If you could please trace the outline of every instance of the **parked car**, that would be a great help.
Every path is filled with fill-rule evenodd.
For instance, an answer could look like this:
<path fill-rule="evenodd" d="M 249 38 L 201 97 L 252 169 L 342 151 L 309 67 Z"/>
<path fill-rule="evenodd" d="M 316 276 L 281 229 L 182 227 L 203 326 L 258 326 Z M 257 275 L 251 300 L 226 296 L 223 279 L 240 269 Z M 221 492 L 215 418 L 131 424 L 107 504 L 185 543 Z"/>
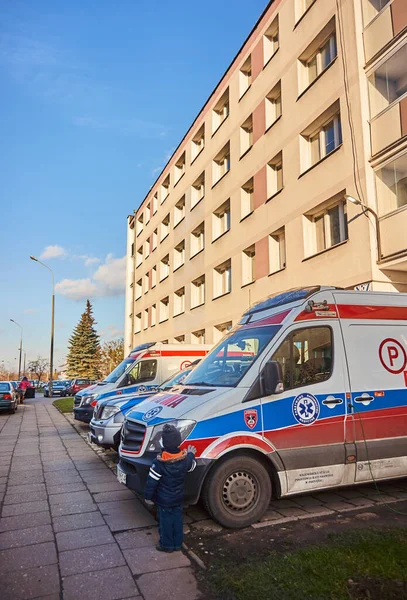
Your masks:
<path fill-rule="evenodd" d="M 92 385 L 96 384 L 96 381 L 94 380 L 89 379 L 85 378 L 76 378 L 71 380 L 70 385 L 67 391 L 67 395 L 73 396 L 75 395 L 80 391 Z"/>
<path fill-rule="evenodd" d="M 65 396 L 70 394 L 66 393 L 70 386 L 70 380 L 64 380 L 62 381 L 58 380 L 54 380 L 52 386 L 52 395 L 55 396 Z M 44 397 L 49 397 L 49 382 L 44 388 Z"/>
<path fill-rule="evenodd" d="M 0 410 L 8 410 L 15 414 L 18 407 L 18 398 L 16 390 L 14 387 L 12 382 L 2 381 L 0 383 Z"/>
<path fill-rule="evenodd" d="M 88 436 L 88 440 L 106 449 L 112 448 L 117 451 L 120 443 L 120 437 L 122 425 L 126 414 L 139 403 L 148 398 L 157 392 L 151 391 L 146 392 L 128 394 L 110 399 L 99 401 L 95 407 L 92 420 L 89 426 L 90 430 Z M 174 386 L 179 385 L 183 382 L 200 360 L 196 360 L 189 368 L 179 371 L 174 375 L 170 376 L 162 385 L 158 387 L 158 392 L 162 392 L 171 390 Z"/>

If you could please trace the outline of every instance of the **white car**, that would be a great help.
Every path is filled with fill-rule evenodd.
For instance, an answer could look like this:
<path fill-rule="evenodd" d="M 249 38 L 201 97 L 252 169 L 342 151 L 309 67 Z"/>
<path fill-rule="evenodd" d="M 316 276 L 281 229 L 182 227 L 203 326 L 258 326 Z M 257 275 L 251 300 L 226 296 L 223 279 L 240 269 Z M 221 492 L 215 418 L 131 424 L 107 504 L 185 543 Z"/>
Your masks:
<path fill-rule="evenodd" d="M 12 383 L 8 381 L 0 381 L 0 410 L 7 410 L 15 413 L 18 407 L 18 399 L 16 391 Z"/>

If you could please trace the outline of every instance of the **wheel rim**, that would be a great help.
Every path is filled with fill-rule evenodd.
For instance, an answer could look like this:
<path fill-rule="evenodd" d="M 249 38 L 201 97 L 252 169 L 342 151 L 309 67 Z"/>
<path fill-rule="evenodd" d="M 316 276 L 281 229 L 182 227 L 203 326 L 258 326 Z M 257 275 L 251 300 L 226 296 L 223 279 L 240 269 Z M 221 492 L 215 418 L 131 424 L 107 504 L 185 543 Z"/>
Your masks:
<path fill-rule="evenodd" d="M 222 502 L 224 506 L 229 512 L 236 513 L 250 512 L 257 503 L 259 495 L 259 486 L 258 481 L 252 473 L 244 470 L 240 470 L 232 473 L 226 478 L 222 487 Z"/>

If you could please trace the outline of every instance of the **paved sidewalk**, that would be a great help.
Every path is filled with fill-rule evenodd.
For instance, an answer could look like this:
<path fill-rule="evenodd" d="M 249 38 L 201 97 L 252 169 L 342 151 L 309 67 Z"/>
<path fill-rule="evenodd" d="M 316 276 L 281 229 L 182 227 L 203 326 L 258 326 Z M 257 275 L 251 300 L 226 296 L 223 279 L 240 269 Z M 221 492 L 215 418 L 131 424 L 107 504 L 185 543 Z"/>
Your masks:
<path fill-rule="evenodd" d="M 140 598 L 147 600 L 194 600 L 201 597 L 188 558 L 183 553 L 163 554 L 154 549 L 158 538 L 155 520 L 134 495 L 117 482 L 114 474 L 47 399 L 27 400 L 14 415 L 0 414 L 0 582 L 2 600 L 14 600 L 31 598 L 105 600 Z"/>

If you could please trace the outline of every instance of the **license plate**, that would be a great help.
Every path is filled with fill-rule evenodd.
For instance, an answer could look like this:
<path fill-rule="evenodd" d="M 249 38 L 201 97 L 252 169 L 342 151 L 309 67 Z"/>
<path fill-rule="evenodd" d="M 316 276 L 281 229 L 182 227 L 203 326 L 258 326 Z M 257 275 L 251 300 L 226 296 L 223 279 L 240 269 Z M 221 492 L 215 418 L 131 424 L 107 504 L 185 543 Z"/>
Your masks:
<path fill-rule="evenodd" d="M 125 473 L 118 468 L 120 467 L 117 467 L 117 478 L 119 482 L 125 485 L 126 485 L 126 473 Z"/>

